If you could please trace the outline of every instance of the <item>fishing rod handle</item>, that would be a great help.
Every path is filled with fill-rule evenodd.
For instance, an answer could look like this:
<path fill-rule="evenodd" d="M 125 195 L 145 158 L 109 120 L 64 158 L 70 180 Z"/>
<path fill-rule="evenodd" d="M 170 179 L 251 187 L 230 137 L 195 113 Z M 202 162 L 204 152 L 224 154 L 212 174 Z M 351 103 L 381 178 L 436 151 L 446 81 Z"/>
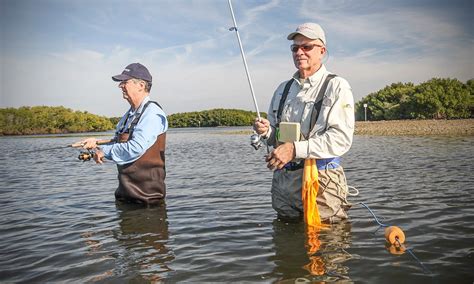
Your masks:
<path fill-rule="evenodd" d="M 109 139 L 105 140 L 97 140 L 96 143 L 98 145 L 102 145 L 107 144 L 113 141 L 113 139 Z M 84 144 L 80 142 L 75 142 L 77 143 L 74 143 L 68 146 L 75 148 L 79 148 L 84 146 Z"/>

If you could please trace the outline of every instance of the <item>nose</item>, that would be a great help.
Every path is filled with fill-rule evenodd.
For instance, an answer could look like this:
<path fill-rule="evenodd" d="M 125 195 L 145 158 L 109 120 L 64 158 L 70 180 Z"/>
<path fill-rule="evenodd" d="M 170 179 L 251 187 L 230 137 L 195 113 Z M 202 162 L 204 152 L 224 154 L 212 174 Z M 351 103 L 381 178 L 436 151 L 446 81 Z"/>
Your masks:
<path fill-rule="evenodd" d="M 302 48 L 300 46 L 297 51 L 296 50 L 295 55 L 303 55 L 304 53 Z"/>

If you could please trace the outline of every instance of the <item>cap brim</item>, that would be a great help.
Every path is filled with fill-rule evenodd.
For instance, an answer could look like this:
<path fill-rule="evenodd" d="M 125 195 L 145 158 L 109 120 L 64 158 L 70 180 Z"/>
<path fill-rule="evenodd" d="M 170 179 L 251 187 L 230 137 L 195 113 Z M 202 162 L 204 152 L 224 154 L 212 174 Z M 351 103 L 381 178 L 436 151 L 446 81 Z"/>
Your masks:
<path fill-rule="evenodd" d="M 132 77 L 124 74 L 120 74 L 120 75 L 113 76 L 112 79 L 113 81 L 117 81 L 118 82 L 128 80 L 134 78 Z"/>
<path fill-rule="evenodd" d="M 297 31 L 299 32 L 294 32 L 289 34 L 287 37 L 288 40 L 293 40 L 296 35 L 302 35 L 310 39 L 315 40 L 319 39 L 320 40 L 325 44 L 324 40 L 323 40 L 319 37 L 318 36 L 311 33 L 310 33 L 303 31 Z"/>
<path fill-rule="evenodd" d="M 301 34 L 298 32 L 292 32 L 294 33 L 290 33 L 287 37 L 288 40 L 293 40 L 293 39 L 297 34 Z"/>

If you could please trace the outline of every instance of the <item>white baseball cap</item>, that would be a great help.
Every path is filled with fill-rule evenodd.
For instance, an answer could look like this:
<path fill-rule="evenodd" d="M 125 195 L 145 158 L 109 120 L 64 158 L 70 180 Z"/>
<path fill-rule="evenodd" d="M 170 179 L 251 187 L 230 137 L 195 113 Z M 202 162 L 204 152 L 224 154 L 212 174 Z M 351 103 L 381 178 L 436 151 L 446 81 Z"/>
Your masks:
<path fill-rule="evenodd" d="M 322 44 L 326 45 L 325 33 L 321 26 L 315 23 L 305 23 L 298 26 L 295 32 L 290 33 L 287 38 L 289 40 L 293 40 L 294 37 L 298 34 L 300 34 L 308 38 L 313 39 L 319 39 L 324 43 Z"/>

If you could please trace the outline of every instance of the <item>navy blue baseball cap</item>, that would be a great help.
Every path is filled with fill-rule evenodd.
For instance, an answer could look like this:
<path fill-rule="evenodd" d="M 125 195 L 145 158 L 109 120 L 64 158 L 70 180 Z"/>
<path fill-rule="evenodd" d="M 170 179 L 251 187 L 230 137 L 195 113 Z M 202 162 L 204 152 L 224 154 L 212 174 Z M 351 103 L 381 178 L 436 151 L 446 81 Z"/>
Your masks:
<path fill-rule="evenodd" d="M 152 81 L 152 77 L 150 73 L 146 67 L 139 63 L 133 63 L 126 66 L 126 67 L 122 73 L 111 78 L 115 81 L 121 82 L 119 81 L 125 81 L 133 78 L 138 79 L 140 79 L 151 83 Z"/>

